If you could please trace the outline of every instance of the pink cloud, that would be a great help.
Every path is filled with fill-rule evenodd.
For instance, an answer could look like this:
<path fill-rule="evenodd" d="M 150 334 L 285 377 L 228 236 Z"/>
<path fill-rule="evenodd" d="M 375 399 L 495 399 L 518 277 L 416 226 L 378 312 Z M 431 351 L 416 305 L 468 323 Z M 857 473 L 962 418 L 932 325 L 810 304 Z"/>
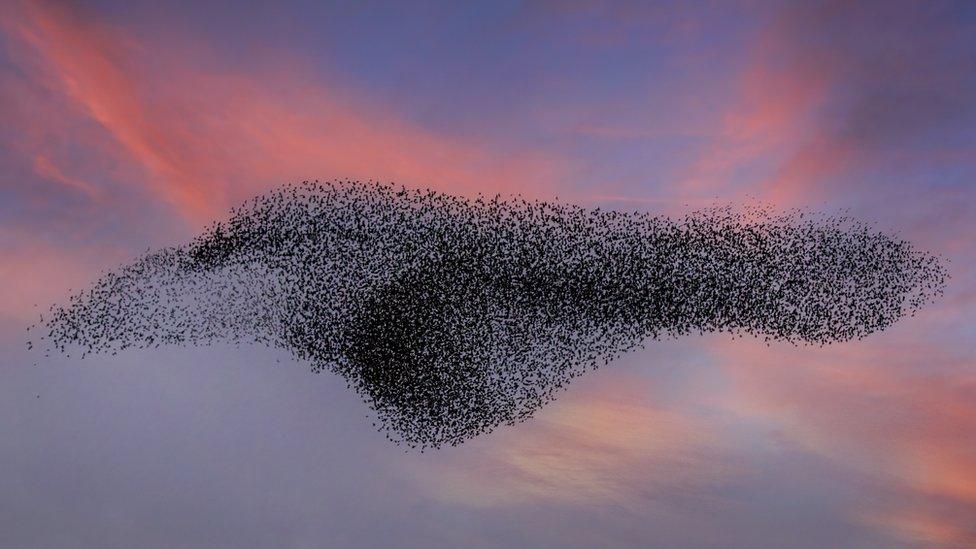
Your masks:
<path fill-rule="evenodd" d="M 967 46 L 968 29 L 948 19 L 953 16 L 927 4 L 895 2 L 886 10 L 874 3 L 827 3 L 786 5 L 772 16 L 752 44 L 750 58 L 731 88 L 728 106 L 715 122 L 716 137 L 676 185 L 675 191 L 739 198 L 746 194 L 788 207 L 861 191 L 884 192 L 864 174 L 887 171 L 896 175 L 940 157 L 959 162 L 958 146 L 941 144 L 930 136 L 947 134 L 974 117 L 970 100 L 976 90 L 967 75 L 972 73 L 972 61 L 955 53 Z M 905 47 L 905 35 L 928 24 L 937 24 L 944 31 L 923 36 L 914 34 L 910 48 Z"/>
<path fill-rule="evenodd" d="M 48 310 L 50 304 L 67 296 L 69 289 L 79 289 L 102 270 L 101 264 L 105 261 L 120 261 L 126 258 L 126 250 L 97 243 L 86 245 L 75 245 L 68 249 L 35 234 L 9 229 L 0 229 L 0 305 L 0 318 L 22 324 L 37 320 L 38 316 Z"/>
<path fill-rule="evenodd" d="M 762 418 L 777 426 L 780 433 L 804 448 L 860 475 L 882 492 L 898 494 L 898 504 L 873 499 L 854 515 L 873 525 L 891 527 L 893 535 L 905 537 L 938 537 L 947 541 L 974 543 L 976 536 L 970 519 L 976 512 L 976 440 L 976 378 L 973 360 L 963 349 L 944 349 L 910 338 L 887 337 L 882 341 L 843 345 L 817 351 L 776 346 L 772 348 L 746 341 L 719 345 L 723 363 L 733 375 L 737 390 L 731 394 L 730 409 L 746 417 Z"/>
<path fill-rule="evenodd" d="M 536 502 L 563 504 L 612 505 L 635 512 L 659 505 L 661 513 L 678 500 L 695 500 L 706 505 L 715 503 L 714 490 L 744 472 L 724 455 L 730 448 L 714 425 L 691 414 L 655 404 L 647 394 L 637 389 L 642 384 L 617 376 L 587 390 L 571 392 L 538 413 L 536 418 L 518 426 L 517 430 L 504 428 L 485 441 L 473 441 L 466 446 L 458 460 L 440 464 L 435 468 L 421 467 L 417 477 L 440 499 L 477 507 Z"/>
<path fill-rule="evenodd" d="M 410 185 L 427 184 L 468 195 L 483 191 L 535 194 L 550 189 L 562 169 L 560 162 L 521 151 L 489 147 L 427 132 L 399 118 L 396 113 L 370 108 L 310 78 L 297 63 L 239 71 L 196 66 L 186 56 L 186 48 L 199 59 L 210 55 L 205 46 L 173 35 L 183 56 L 169 55 L 156 44 L 149 44 L 76 10 L 40 3 L 23 3 L 4 19 L 5 33 L 31 48 L 42 65 L 30 67 L 38 77 L 51 74 L 50 84 L 108 132 L 128 158 L 142 169 L 144 177 L 131 183 L 146 187 L 196 225 L 256 192 L 282 182 L 299 179 L 350 177 L 393 180 Z M 85 187 L 82 182 L 38 151 L 38 173 L 63 183 Z M 75 139 L 92 139 L 92 135 L 74 135 Z"/>
<path fill-rule="evenodd" d="M 60 167 L 54 164 L 50 157 L 46 154 L 42 153 L 38 153 L 34 158 L 34 167 L 36 174 L 44 178 L 55 181 L 80 191 L 92 198 L 98 198 L 101 194 L 101 190 L 89 183 L 81 179 L 65 174 Z"/>

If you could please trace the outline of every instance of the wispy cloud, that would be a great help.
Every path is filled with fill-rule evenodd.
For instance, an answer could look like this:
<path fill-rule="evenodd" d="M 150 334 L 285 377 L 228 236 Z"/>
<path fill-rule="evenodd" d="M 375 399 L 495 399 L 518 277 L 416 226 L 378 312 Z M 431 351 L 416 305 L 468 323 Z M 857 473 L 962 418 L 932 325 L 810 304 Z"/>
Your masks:
<path fill-rule="evenodd" d="M 976 543 L 976 534 L 970 519 L 976 511 L 976 443 L 970 435 L 976 431 L 976 377 L 970 349 L 941 349 L 921 343 L 929 338 L 905 338 L 885 337 L 880 341 L 816 351 L 738 342 L 718 346 L 722 361 L 734 377 L 737 389 L 728 408 L 747 417 L 758 417 L 777 425 L 784 436 L 841 467 L 855 470 L 875 497 L 865 496 L 863 506 L 851 515 L 876 526 L 890 527 L 896 536 L 942 536 L 941 542 Z"/>
<path fill-rule="evenodd" d="M 142 169 L 145 177 L 131 183 L 145 185 L 182 215 L 198 222 L 222 213 L 225 208 L 259 190 L 294 178 L 355 177 L 395 180 L 410 185 L 431 184 L 470 194 L 484 189 L 530 193 L 551 184 L 560 169 L 558 162 L 521 151 L 491 150 L 476 144 L 422 130 L 389 111 L 365 106 L 311 76 L 300 66 L 286 62 L 276 67 L 251 67 L 246 71 L 202 65 L 189 60 L 211 57 L 203 43 L 181 43 L 178 57 L 155 45 L 151 47 L 122 29 L 91 16 L 81 8 L 72 9 L 50 4 L 26 3 L 8 11 L 3 28 L 8 36 L 32 47 L 40 64 L 22 68 L 38 78 L 49 78 L 48 83 L 107 131 L 129 159 Z M 48 156 L 41 156 L 37 175 L 92 189 L 70 177 Z M 71 137 L 95 141 L 97 136 L 87 133 Z"/>
<path fill-rule="evenodd" d="M 716 493 L 728 480 L 742 474 L 741 466 L 727 454 L 730 446 L 712 424 L 701 418 L 656 404 L 627 381 L 618 378 L 581 393 L 568 395 L 540 412 L 537 418 L 520 426 L 517 432 L 506 428 L 486 442 L 474 441 L 457 460 L 432 468 L 421 468 L 421 478 L 439 499 L 477 507 L 528 503 L 610 505 L 635 513 L 655 507 L 661 512 L 683 500 L 707 504 L 717 504 Z"/>

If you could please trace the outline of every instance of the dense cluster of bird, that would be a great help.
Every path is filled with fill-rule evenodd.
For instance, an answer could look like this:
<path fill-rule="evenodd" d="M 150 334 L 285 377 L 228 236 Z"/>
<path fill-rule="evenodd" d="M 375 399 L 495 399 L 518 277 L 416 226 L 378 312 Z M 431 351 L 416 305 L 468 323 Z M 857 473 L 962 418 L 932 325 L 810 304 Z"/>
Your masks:
<path fill-rule="evenodd" d="M 286 348 L 317 371 L 330 370 L 343 376 L 374 410 L 378 427 L 396 442 L 422 448 L 457 444 L 475 435 L 528 418 L 572 378 L 652 339 L 718 331 L 817 345 L 859 338 L 887 327 L 941 293 L 946 274 L 940 261 L 905 242 L 844 218 L 817 216 L 796 210 L 782 215 L 760 209 L 711 208 L 674 219 L 639 213 L 594 210 L 558 203 L 496 198 L 469 199 L 372 182 L 336 181 L 293 184 L 253 199 L 188 244 L 152 252 L 104 276 L 43 319 L 44 337 L 54 349 L 105 352 L 164 344 L 204 344 L 217 340 L 259 342 Z"/>

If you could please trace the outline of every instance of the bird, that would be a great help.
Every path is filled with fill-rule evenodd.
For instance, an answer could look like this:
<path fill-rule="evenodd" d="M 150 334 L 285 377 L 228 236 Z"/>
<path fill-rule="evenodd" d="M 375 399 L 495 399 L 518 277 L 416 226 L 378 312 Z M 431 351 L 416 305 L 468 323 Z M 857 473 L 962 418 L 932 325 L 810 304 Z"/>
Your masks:
<path fill-rule="evenodd" d="M 845 216 L 724 206 L 699 209 L 677 218 L 583 207 L 569 203 L 500 196 L 469 198 L 371 180 L 340 179 L 286 184 L 249 200 L 189 242 L 151 251 L 111 271 L 49 311 L 38 323 L 49 350 L 100 353 L 173 345 L 207 345 L 215 341 L 260 343 L 285 350 L 317 372 L 334 372 L 369 405 L 375 426 L 393 442 L 420 449 L 454 446 L 504 425 L 519 424 L 555 398 L 571 380 L 651 341 L 717 332 L 804 345 L 820 345 L 860 339 L 888 327 L 942 295 L 948 274 L 942 258 Z"/>

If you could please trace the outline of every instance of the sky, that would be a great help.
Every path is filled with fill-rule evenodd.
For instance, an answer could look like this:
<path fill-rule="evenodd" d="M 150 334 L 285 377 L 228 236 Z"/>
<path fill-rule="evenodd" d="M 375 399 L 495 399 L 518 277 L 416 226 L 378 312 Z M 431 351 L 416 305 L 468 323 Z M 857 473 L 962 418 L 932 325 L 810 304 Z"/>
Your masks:
<path fill-rule="evenodd" d="M 0 546 L 15 547 L 976 547 L 976 224 L 976 5 L 966 1 L 518 2 L 41 2 L 7 0 L 0 5 L 0 470 Z M 245 199 L 286 182 L 337 178 L 374 179 L 468 196 L 499 193 L 671 216 L 720 202 L 844 212 L 946 258 L 951 276 L 943 299 L 886 331 L 858 342 L 808 348 L 714 335 L 655 342 L 581 378 L 532 419 L 453 448 L 421 453 L 393 445 L 371 427 L 367 407 L 336 375 L 315 373 L 283 352 L 248 345 L 153 349 L 80 359 L 27 352 L 25 330 L 47 307 L 149 249 L 185 242 Z"/>

